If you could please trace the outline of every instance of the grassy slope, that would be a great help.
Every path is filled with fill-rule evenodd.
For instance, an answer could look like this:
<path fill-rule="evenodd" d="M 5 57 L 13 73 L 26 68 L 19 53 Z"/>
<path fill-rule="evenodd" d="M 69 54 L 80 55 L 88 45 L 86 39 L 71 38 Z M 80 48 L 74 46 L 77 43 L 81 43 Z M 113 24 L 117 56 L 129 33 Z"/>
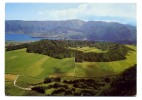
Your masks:
<path fill-rule="evenodd" d="M 124 60 L 109 62 L 90 62 L 76 63 L 77 68 L 76 69 L 76 76 L 80 76 L 81 77 L 85 76 L 92 77 L 98 77 L 110 75 L 115 75 L 120 73 L 125 70 L 131 66 L 134 66 L 132 65 L 136 64 L 136 47 L 132 45 L 125 45 L 128 46 L 130 49 L 131 47 L 134 51 L 129 52 L 126 56 L 127 58 L 128 59 Z"/>
<path fill-rule="evenodd" d="M 18 50 L 10 51 L 6 52 L 5 57 L 6 57 L 5 60 L 5 64 L 6 68 L 5 72 L 8 73 L 21 74 L 19 75 L 24 74 L 26 75 L 27 74 L 31 76 L 38 76 L 36 75 L 40 74 L 41 71 L 42 70 L 37 68 L 38 65 L 35 66 L 35 63 L 38 63 L 38 61 L 43 59 L 43 57 L 45 58 L 46 56 L 45 57 L 43 56 L 41 55 L 29 53 L 31 54 L 29 54 L 24 51 L 27 49 L 22 49 Z M 36 69 L 38 70 L 35 70 Z"/>
<path fill-rule="evenodd" d="M 89 52 L 93 52 L 100 53 L 105 52 L 107 51 L 103 51 L 99 49 L 98 49 L 95 47 L 81 47 L 83 48 L 77 47 L 79 48 L 69 48 L 72 49 L 82 51 L 85 53 Z"/>
<path fill-rule="evenodd" d="M 5 82 L 5 95 L 10 96 L 41 96 L 44 94 L 41 94 L 35 91 L 28 91 L 22 90 L 18 88 L 13 85 L 13 82 Z"/>
<path fill-rule="evenodd" d="M 10 51 L 6 51 L 5 56 L 5 73 L 20 75 L 18 79 L 17 80 L 17 84 L 20 86 L 24 87 L 28 87 L 29 85 L 30 84 L 42 82 L 44 79 L 46 77 L 50 75 L 54 76 L 54 74 L 61 74 L 63 75 L 68 73 L 72 75 L 73 73 L 74 65 L 73 58 L 57 59 L 53 58 L 43 55 L 32 53 L 26 53 L 26 49 L 20 49 L 18 50 Z M 22 94 L 19 94 L 20 92 L 17 94 L 17 92 L 11 92 L 13 91 L 18 91 L 20 90 L 13 86 L 13 82 L 7 83 L 6 81 L 6 94 L 9 95 L 11 93 L 11 95 L 19 95 L 25 94 L 25 92 L 22 92 L 24 90 L 21 90 L 21 93 Z M 13 88 L 9 89 L 8 88 L 9 86 Z"/>
<path fill-rule="evenodd" d="M 73 58 L 57 59 L 48 56 L 32 53 L 26 53 L 25 50 L 27 49 L 21 49 L 19 50 L 9 51 L 5 53 L 5 73 L 16 74 L 20 74 L 20 75 L 17 81 L 17 84 L 21 86 L 25 87 L 29 86 L 29 83 L 37 83 L 42 82 L 45 77 L 50 76 L 58 76 L 56 75 L 65 76 L 73 76 L 74 66 Z M 132 51 L 127 54 L 127 59 L 125 60 L 110 62 L 90 62 L 76 63 L 76 74 L 74 75 L 81 77 L 85 76 L 86 77 L 97 77 L 110 75 L 114 75 L 119 73 L 125 70 L 136 63 L 136 51 Z M 9 95 L 41 95 L 34 92 L 26 92 L 17 88 L 13 86 L 13 82 L 9 81 L 5 83 L 6 85 L 6 94 Z M 129 47 L 135 50 L 136 50 L 136 47 L 134 46 L 126 45 Z"/>
<path fill-rule="evenodd" d="M 74 66 L 73 58 L 57 59 L 53 58 L 43 55 L 32 53 L 26 53 L 25 50 L 27 49 L 22 49 L 18 50 L 10 51 L 6 52 L 5 64 L 6 68 L 5 73 L 10 73 L 15 74 L 26 75 L 34 77 L 44 78 L 49 75 L 51 74 L 60 73 L 66 73 L 70 72 L 70 74 L 73 70 Z"/>
<path fill-rule="evenodd" d="M 32 53 L 27 53 L 26 54 L 25 49 L 22 49 L 18 50 L 10 51 L 6 52 L 6 73 L 18 74 L 22 75 L 26 75 L 40 78 L 44 78 L 48 76 L 56 76 L 60 74 L 60 76 L 73 76 L 74 66 L 73 58 L 57 59 L 48 56 Z M 98 77 L 101 76 L 112 75 L 117 74 L 123 71 L 133 65 L 136 64 L 136 51 L 132 51 L 127 54 L 126 58 L 128 59 L 124 60 L 109 62 L 90 62 L 76 63 L 76 76 Z M 136 47 L 131 45 L 125 45 L 127 46 L 135 50 L 136 50 Z M 82 47 L 85 48 L 87 47 Z M 91 49 L 92 51 L 92 48 Z"/>
<path fill-rule="evenodd" d="M 41 94 L 35 91 L 27 91 L 20 89 L 16 87 L 15 87 L 13 82 L 16 78 L 17 75 L 10 74 L 6 74 L 5 77 L 5 95 L 10 96 L 26 96 L 33 95 L 37 96 L 40 95 L 44 95 L 42 94 Z M 25 83 L 24 81 L 23 83 Z"/>

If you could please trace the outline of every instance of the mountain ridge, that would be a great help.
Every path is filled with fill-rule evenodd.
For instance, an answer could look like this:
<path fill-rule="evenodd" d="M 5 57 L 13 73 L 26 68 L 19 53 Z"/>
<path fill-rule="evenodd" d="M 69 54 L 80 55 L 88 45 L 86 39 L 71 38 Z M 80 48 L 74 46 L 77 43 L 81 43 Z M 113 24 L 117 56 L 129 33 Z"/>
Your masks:
<path fill-rule="evenodd" d="M 72 19 L 74 20 L 70 20 L 52 21 L 31 21 L 13 20 L 6 20 L 5 23 L 5 32 L 8 33 L 20 33 L 29 34 L 33 36 L 34 37 L 59 37 L 62 39 L 72 39 L 81 40 L 85 39 L 90 40 L 104 41 L 119 42 L 123 41 L 125 44 L 125 41 L 132 43 L 136 43 L 136 26 L 129 25 L 127 24 L 122 24 L 117 22 L 113 22 L 95 21 L 85 21 L 77 19 Z"/>

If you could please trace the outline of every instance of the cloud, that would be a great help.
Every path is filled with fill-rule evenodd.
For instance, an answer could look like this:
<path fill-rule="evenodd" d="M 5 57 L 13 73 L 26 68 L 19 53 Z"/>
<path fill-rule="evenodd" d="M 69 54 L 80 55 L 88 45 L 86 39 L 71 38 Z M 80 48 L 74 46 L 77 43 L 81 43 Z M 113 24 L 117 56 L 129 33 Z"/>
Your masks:
<path fill-rule="evenodd" d="M 114 21 L 115 16 L 117 19 L 115 20 L 118 20 L 118 18 L 124 18 L 132 20 L 135 20 L 136 18 L 136 5 L 134 4 L 127 4 L 129 3 L 125 4 L 126 3 L 122 4 L 117 4 L 119 3 L 112 4 L 114 3 L 110 4 L 111 3 L 107 4 L 107 3 L 98 4 L 94 3 L 96 4 L 80 4 L 76 7 L 72 8 L 64 9 L 57 10 L 59 9 L 48 10 L 46 11 L 38 12 L 39 15 L 46 16 L 47 20 L 61 20 L 72 19 L 76 19 L 91 20 L 88 18 L 94 18 L 94 21 L 96 17 L 99 18 L 99 16 L 108 17 L 112 17 Z"/>
<path fill-rule="evenodd" d="M 43 15 L 45 13 L 41 11 L 40 12 L 39 10 L 38 15 Z"/>

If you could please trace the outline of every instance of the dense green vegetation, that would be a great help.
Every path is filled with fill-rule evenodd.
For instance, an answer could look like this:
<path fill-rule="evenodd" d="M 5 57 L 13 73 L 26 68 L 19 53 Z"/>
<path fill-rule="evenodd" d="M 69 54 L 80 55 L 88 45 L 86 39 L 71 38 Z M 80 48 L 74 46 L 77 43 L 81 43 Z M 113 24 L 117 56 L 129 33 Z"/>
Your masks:
<path fill-rule="evenodd" d="M 27 48 L 27 52 L 31 52 L 36 53 L 47 55 L 55 58 L 62 59 L 62 58 L 75 57 L 75 61 L 78 62 L 88 61 L 91 62 L 108 62 L 113 61 L 122 60 L 126 59 L 125 54 L 126 56 L 127 52 L 133 50 L 123 45 L 118 44 L 114 43 L 104 42 L 99 42 L 81 41 L 71 41 L 53 40 L 40 40 L 42 41 L 35 42 L 30 44 Z M 76 49 L 69 49 L 72 47 L 78 47 L 82 48 L 87 46 L 92 47 L 94 47 L 103 51 L 108 51 L 106 52 L 100 52 L 102 53 L 94 52 L 86 52 L 84 53 L 83 51 Z"/>
<path fill-rule="evenodd" d="M 131 86 L 136 86 L 134 82 L 136 82 L 131 80 L 130 73 L 134 76 L 134 72 L 126 70 L 133 67 L 136 63 L 136 46 L 132 45 L 122 45 L 114 43 L 110 43 L 83 41 L 73 41 L 45 40 L 41 40 L 41 41 L 30 43 L 26 48 L 22 47 L 24 49 L 19 49 L 20 45 L 12 45 L 9 47 L 7 46 L 6 48 L 11 48 L 10 51 L 6 51 L 5 56 L 5 73 L 9 75 L 8 78 L 12 80 L 6 80 L 5 83 L 6 95 L 63 95 L 83 96 L 106 95 L 135 95 L 135 87 Z M 117 58 L 116 61 L 112 60 L 106 61 L 102 61 L 106 58 L 101 58 L 101 61 L 91 61 L 90 58 L 88 57 L 93 57 L 93 54 L 102 55 L 107 55 L 113 58 L 113 54 L 116 58 L 119 54 L 119 56 L 123 56 L 124 59 Z M 14 75 L 20 75 L 16 83 L 18 86 L 25 87 L 31 87 L 33 91 L 28 91 L 22 90 L 18 88 L 13 85 Z M 119 90 L 118 89 L 121 83 L 124 83 L 125 86 Z M 129 86 L 126 86 L 129 82 L 133 84 Z M 120 91 L 124 91 L 123 93 L 119 93 Z M 126 87 L 125 91 L 122 89 Z M 108 88 L 110 91 L 106 92 Z M 27 50 L 33 50 L 32 52 Z M 123 79 L 122 76 L 126 76 Z M 132 89 L 132 92 L 128 91 Z M 67 55 L 64 55 L 64 51 L 65 53 Z M 97 59 L 95 55 L 94 58 Z M 84 57 L 83 59 L 80 57 Z M 110 93 L 114 92 L 114 94 Z M 88 60 L 85 59 L 89 58 Z M 111 89 L 109 88 L 114 87 Z M 118 92 L 119 94 L 115 93 Z M 45 52 L 45 54 L 42 53 Z M 125 93 L 128 92 L 128 94 Z"/>
<path fill-rule="evenodd" d="M 46 78 L 43 82 L 38 84 L 34 84 L 34 88 L 33 86 L 32 90 L 36 91 L 45 95 L 52 96 L 58 96 L 56 95 L 63 96 L 132 96 L 136 95 L 136 65 L 135 65 L 131 67 L 130 68 L 123 72 L 119 75 L 115 76 L 104 77 L 94 78 L 74 78 L 70 79 L 52 78 Z"/>
<path fill-rule="evenodd" d="M 131 95 L 135 96 L 136 94 L 136 65 L 133 66 L 122 73 L 115 79 L 113 80 L 108 88 L 104 89 L 104 91 L 99 95 L 111 96 L 109 95 L 114 96 L 133 96 Z"/>
<path fill-rule="evenodd" d="M 5 62 L 6 68 L 5 72 L 8 73 L 13 73 L 23 75 L 25 75 L 37 77 L 44 78 L 47 76 L 74 76 L 74 67 L 75 69 L 75 76 L 78 77 L 99 77 L 111 75 L 115 75 L 120 73 L 131 66 L 134 66 L 132 65 L 136 64 L 136 47 L 131 45 L 132 46 L 128 45 L 126 46 L 130 48 L 134 50 L 133 51 L 129 51 L 126 56 L 126 60 L 122 60 L 109 62 L 74 62 L 74 58 L 71 58 L 57 59 L 44 55 L 32 53 L 28 53 L 27 54 L 26 49 L 22 49 L 10 51 L 6 51 L 5 57 L 6 56 Z M 26 78 L 22 79 L 26 81 Z M 75 67 L 76 65 L 76 69 Z"/>
<path fill-rule="evenodd" d="M 18 43 L 20 44 L 16 43 L 18 44 L 9 43 L 9 45 L 7 42 L 6 51 L 10 51 L 19 49 L 26 48 L 28 47 L 29 43 L 20 43 L 22 44 Z"/>
<path fill-rule="evenodd" d="M 71 79 L 65 78 L 46 78 L 43 83 L 38 84 L 34 84 L 34 87 L 31 89 L 33 90 L 46 95 L 51 96 L 58 96 L 56 95 L 64 96 L 62 95 L 69 96 L 93 96 L 98 95 L 100 91 L 104 88 L 105 85 L 108 85 L 112 78 L 113 79 L 115 78 L 113 77 L 107 77 L 103 78 L 69 78 Z"/>
<path fill-rule="evenodd" d="M 6 81 L 6 95 L 36 95 L 55 96 L 134 96 L 136 93 L 136 65 L 131 67 L 130 68 L 123 72 L 119 75 L 115 76 L 111 76 L 94 78 L 82 78 L 70 77 L 66 77 L 58 78 L 60 77 L 54 78 L 47 77 L 41 82 L 37 82 L 29 85 L 32 85 L 32 91 L 28 91 L 22 90 L 18 88 L 13 86 L 13 82 L 11 81 Z M 23 81 L 24 83 L 24 80 Z"/>

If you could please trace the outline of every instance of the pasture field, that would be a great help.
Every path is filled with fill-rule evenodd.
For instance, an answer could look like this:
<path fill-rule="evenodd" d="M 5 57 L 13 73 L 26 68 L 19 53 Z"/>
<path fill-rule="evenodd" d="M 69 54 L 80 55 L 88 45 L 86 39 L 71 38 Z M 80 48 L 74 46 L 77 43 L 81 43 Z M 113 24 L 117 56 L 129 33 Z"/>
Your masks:
<path fill-rule="evenodd" d="M 99 53 L 108 52 L 106 51 L 105 51 L 98 49 L 95 47 L 80 47 L 74 48 L 70 47 L 70 49 L 72 49 L 82 51 L 85 53 L 90 52 L 94 52 Z"/>
<path fill-rule="evenodd" d="M 40 96 L 44 95 L 35 91 L 26 91 L 18 88 L 14 86 L 12 80 L 11 82 L 9 81 L 10 82 L 5 82 L 5 95 L 10 96 Z"/>
<path fill-rule="evenodd" d="M 16 75 L 20 75 L 18 79 L 16 84 L 23 87 L 29 87 L 31 83 L 32 84 L 39 83 L 43 81 L 46 77 L 54 76 L 55 77 L 58 75 L 63 76 L 68 75 L 72 75 L 73 77 L 74 63 L 74 58 L 56 59 L 48 56 L 32 53 L 26 53 L 26 49 L 18 49 L 20 50 L 6 51 L 5 56 L 5 78 L 6 84 L 5 82 L 6 90 L 6 95 L 25 95 L 25 94 L 27 95 L 25 91 L 17 88 L 18 87 L 14 87 L 13 82 L 16 76 Z M 32 92 L 27 92 L 30 93 Z M 10 90 L 9 88 L 10 86 Z M 14 91 L 16 92 L 13 92 Z"/>
<path fill-rule="evenodd" d="M 74 75 L 81 77 L 100 77 L 112 75 L 117 75 L 119 74 L 130 67 L 136 64 L 136 46 L 130 45 L 125 45 L 128 46 L 130 48 L 134 50 L 135 51 L 129 51 L 126 56 L 127 59 L 123 60 L 108 62 L 86 62 L 78 63 L 77 61 L 76 66 L 76 74 Z"/>
<path fill-rule="evenodd" d="M 10 96 L 18 96 L 27 95 L 25 96 L 36 95 L 34 96 L 43 95 L 35 91 L 26 91 L 18 88 L 14 86 L 14 80 L 16 79 L 17 75 L 13 74 L 5 74 L 5 95 Z M 21 84 L 23 82 L 25 85 L 25 82 L 22 81 L 22 82 L 20 81 Z M 18 83 L 17 81 L 16 85 Z"/>
<path fill-rule="evenodd" d="M 131 48 L 135 51 L 130 51 L 126 56 L 127 59 L 123 60 L 108 62 L 84 62 L 80 63 L 78 62 L 74 63 L 74 58 L 71 58 L 57 59 L 44 55 L 32 53 L 28 53 L 27 54 L 26 49 L 22 49 L 11 51 L 6 51 L 5 65 L 6 65 L 5 73 L 9 73 L 14 74 L 24 75 L 38 78 L 43 79 L 48 76 L 48 77 L 65 76 L 74 76 L 74 69 L 76 65 L 75 74 L 75 76 L 78 77 L 96 77 L 112 75 L 118 74 L 125 70 L 131 66 L 134 66 L 132 65 L 136 64 L 136 46 L 130 45 L 125 45 L 127 46 L 130 48 Z M 87 47 L 82 47 L 82 49 L 85 48 L 90 49 Z M 96 50 L 95 48 L 94 52 Z M 92 52 L 92 47 L 91 50 Z M 89 49 L 88 51 L 90 51 Z"/>
<path fill-rule="evenodd" d="M 34 77 L 40 78 L 44 78 L 48 76 L 48 75 L 59 74 L 59 73 L 64 74 L 72 73 L 74 68 L 74 58 L 57 59 L 44 55 L 37 54 L 33 53 L 26 53 L 26 49 L 21 49 L 17 50 L 11 51 L 6 51 L 5 58 L 5 73 L 7 73 L 23 75 Z"/>
<path fill-rule="evenodd" d="M 58 59 L 54 58 L 44 55 L 33 53 L 28 53 L 27 54 L 26 49 L 22 49 L 10 51 L 6 51 L 5 54 L 5 94 L 8 95 L 34 95 L 44 95 L 34 91 L 26 91 L 18 88 L 13 85 L 13 81 L 14 81 L 17 75 L 19 75 L 18 79 L 17 80 L 17 85 L 25 88 L 31 86 L 34 84 L 40 83 L 41 86 L 46 86 L 54 84 L 41 84 L 47 76 L 48 77 L 63 77 L 62 81 L 65 79 L 69 80 L 73 80 L 77 78 L 77 77 L 81 78 L 82 77 L 104 77 L 112 75 L 117 75 L 121 73 L 130 67 L 136 64 L 136 46 L 130 45 L 125 45 L 128 47 L 132 49 L 133 49 L 133 51 L 129 51 L 126 56 L 127 59 L 123 60 L 108 62 L 84 62 L 80 63 L 78 62 L 74 62 L 76 58 L 70 58 Z M 98 52 L 96 53 L 107 52 L 94 48 L 96 47 L 84 47 L 80 48 L 70 48 L 72 49 L 76 49 L 85 52 Z M 52 93 L 55 89 L 50 88 L 52 89 L 46 90 L 45 94 Z M 61 81 L 60 84 L 64 85 Z M 73 87 L 69 85 L 70 89 L 71 88 Z M 75 90 L 78 91 L 78 90 L 79 89 Z"/>

